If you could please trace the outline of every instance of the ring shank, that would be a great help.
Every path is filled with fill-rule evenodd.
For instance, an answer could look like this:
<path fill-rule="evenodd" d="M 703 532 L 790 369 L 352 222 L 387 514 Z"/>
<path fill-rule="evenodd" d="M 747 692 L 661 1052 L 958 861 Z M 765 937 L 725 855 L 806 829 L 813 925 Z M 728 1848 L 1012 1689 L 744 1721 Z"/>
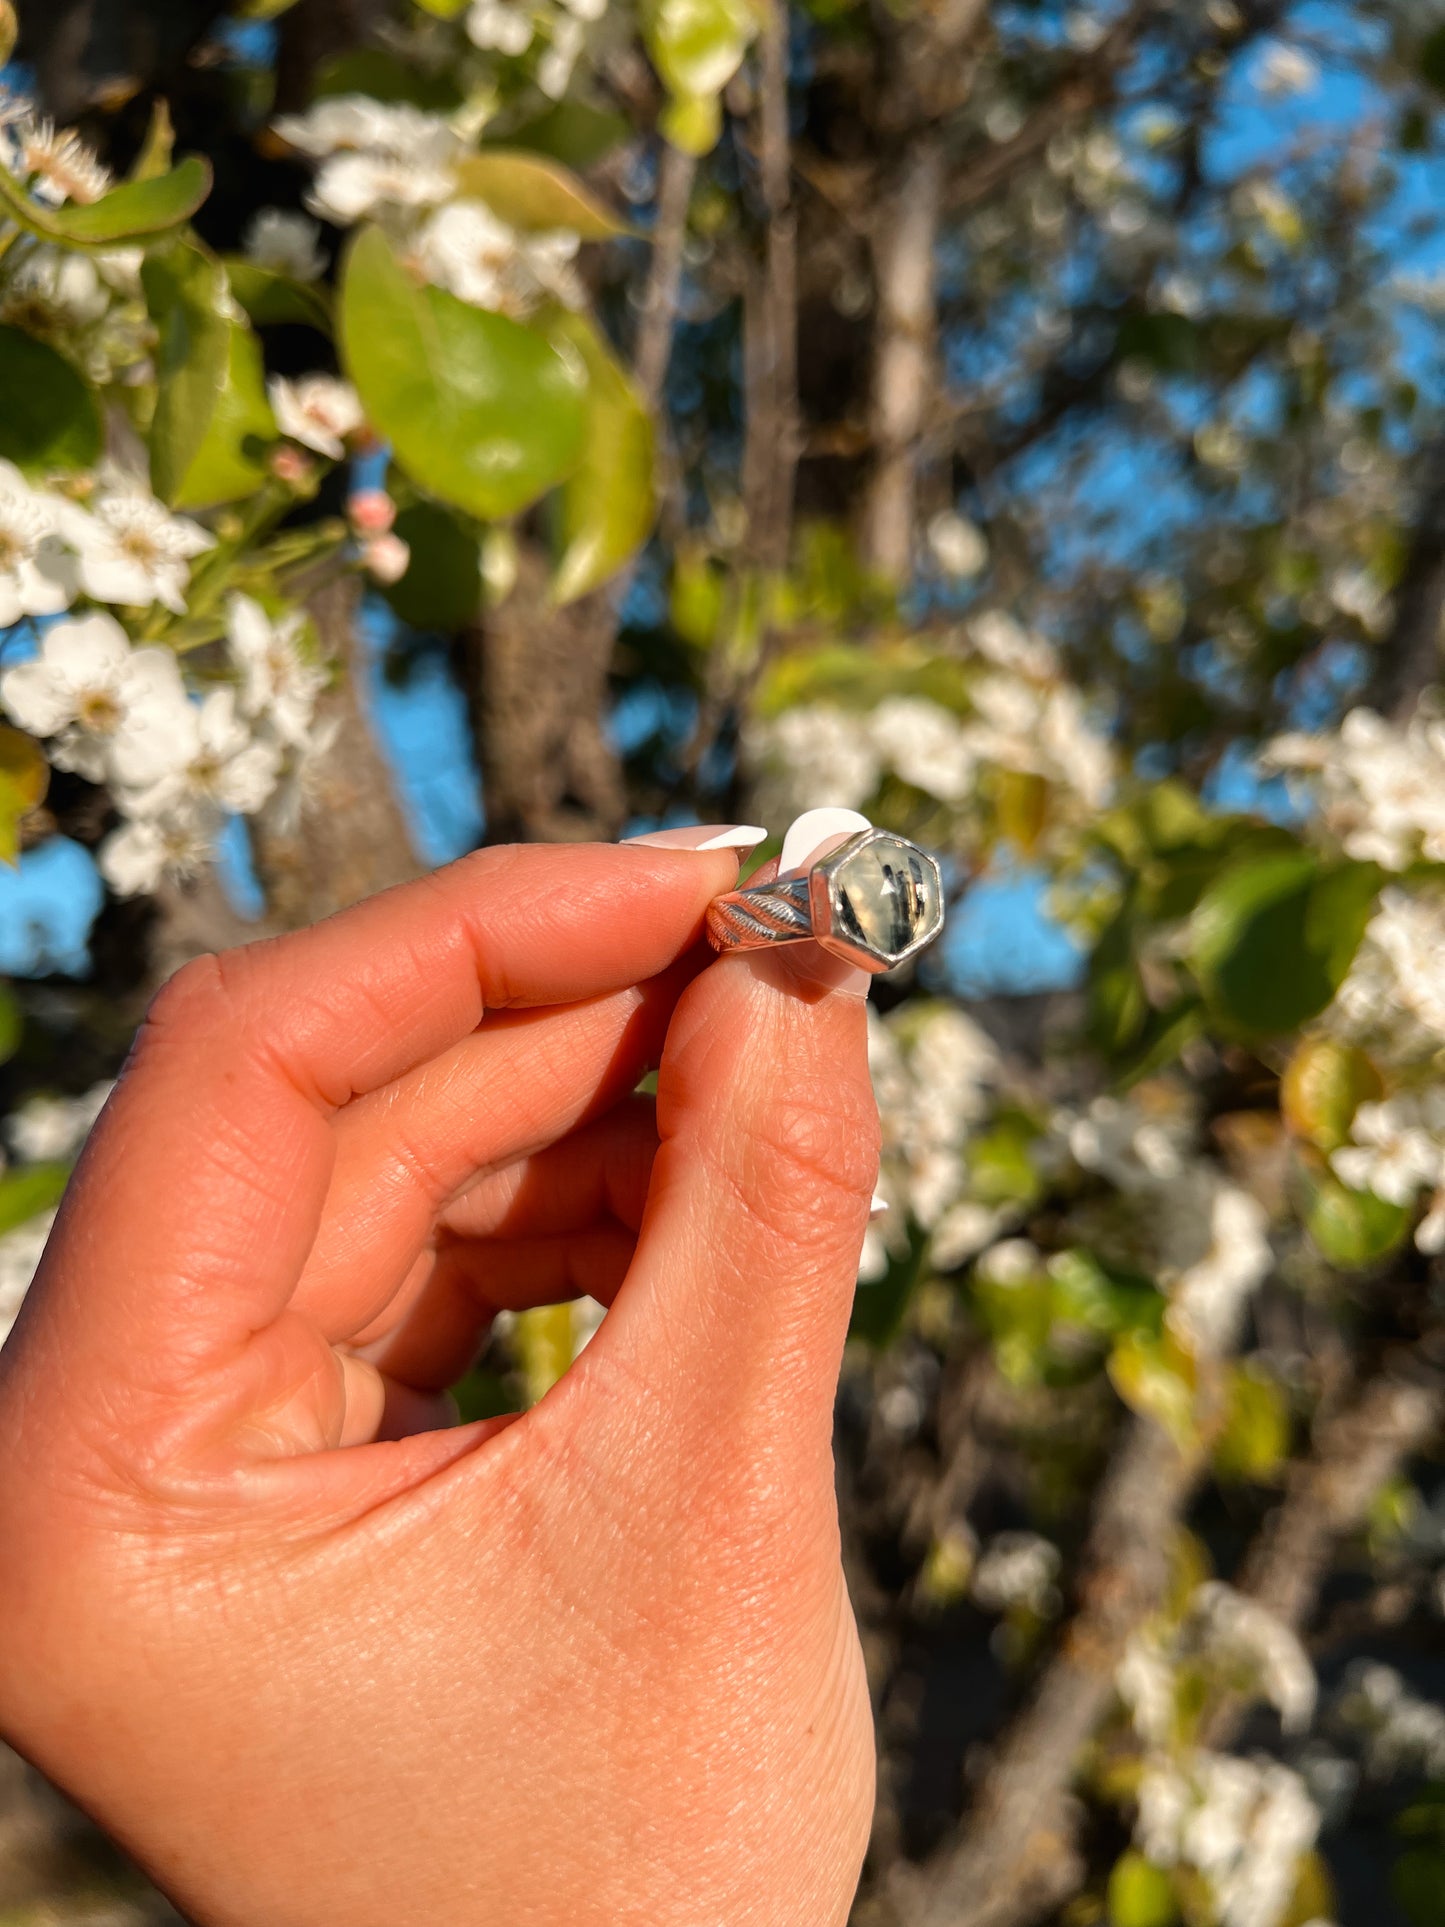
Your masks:
<path fill-rule="evenodd" d="M 706 920 L 708 941 L 718 953 L 741 949 L 753 949 L 810 940 L 815 936 L 808 876 L 752 888 L 734 891 L 715 899 L 709 907 Z"/>

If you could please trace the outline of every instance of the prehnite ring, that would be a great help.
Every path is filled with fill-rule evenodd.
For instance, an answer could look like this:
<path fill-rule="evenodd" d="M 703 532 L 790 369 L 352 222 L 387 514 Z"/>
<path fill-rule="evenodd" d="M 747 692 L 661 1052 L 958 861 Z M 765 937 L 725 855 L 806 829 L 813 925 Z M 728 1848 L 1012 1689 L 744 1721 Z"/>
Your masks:
<path fill-rule="evenodd" d="M 714 900 L 706 914 L 709 943 L 720 952 L 816 940 L 829 953 L 875 974 L 892 969 L 916 955 L 940 934 L 945 919 L 942 881 L 938 863 L 917 845 L 886 831 L 870 829 L 855 835 L 802 876 L 729 893 Z"/>

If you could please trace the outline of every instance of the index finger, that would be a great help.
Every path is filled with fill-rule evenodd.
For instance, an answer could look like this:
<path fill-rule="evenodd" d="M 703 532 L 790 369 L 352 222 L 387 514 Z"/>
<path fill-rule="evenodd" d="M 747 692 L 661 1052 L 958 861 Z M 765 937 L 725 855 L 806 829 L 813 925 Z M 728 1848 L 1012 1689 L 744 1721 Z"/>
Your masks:
<path fill-rule="evenodd" d="M 597 845 L 493 849 L 377 897 L 312 929 L 190 964 L 162 990 L 71 1186 L 44 1265 L 29 1320 L 67 1346 L 153 1365 L 243 1345 L 284 1311 L 320 1221 L 335 1150 L 330 1120 L 338 1106 L 419 1066 L 475 1029 L 487 1007 L 577 1000 L 618 990 L 659 974 L 696 941 L 708 901 L 736 880 L 736 854 Z"/>

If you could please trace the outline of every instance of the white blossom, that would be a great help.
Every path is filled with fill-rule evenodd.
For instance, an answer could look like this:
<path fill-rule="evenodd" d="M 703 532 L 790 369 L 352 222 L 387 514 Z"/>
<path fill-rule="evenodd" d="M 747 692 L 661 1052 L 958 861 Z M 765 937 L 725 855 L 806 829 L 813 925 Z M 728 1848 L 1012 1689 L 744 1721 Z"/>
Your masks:
<path fill-rule="evenodd" d="M 981 1551 L 970 1576 L 970 1590 L 974 1600 L 984 1611 L 999 1613 L 1021 1606 L 1042 1615 L 1054 1604 L 1054 1584 L 1061 1562 L 1059 1548 L 1038 1535 L 1026 1532 L 1006 1532 L 996 1535 Z"/>
<path fill-rule="evenodd" d="M 114 1086 L 109 1080 L 98 1083 L 82 1096 L 70 1098 L 35 1095 L 6 1121 L 6 1135 L 17 1156 L 30 1163 L 62 1161 L 73 1157 L 81 1147 Z"/>
<path fill-rule="evenodd" d="M 759 808 L 763 820 L 787 820 L 809 808 L 826 806 L 859 809 L 875 795 L 883 771 L 864 716 L 822 703 L 793 706 L 776 717 L 750 724 L 745 737 L 746 758 L 758 777 Z"/>
<path fill-rule="evenodd" d="M 278 376 L 268 379 L 268 394 L 281 434 L 334 461 L 345 457 L 345 440 L 362 426 L 365 417 L 357 393 L 349 383 L 328 375 L 317 373 L 293 380 Z"/>
<path fill-rule="evenodd" d="M 973 786 L 975 762 L 959 719 L 940 705 L 924 697 L 898 695 L 886 698 L 872 712 L 868 732 L 881 760 L 904 781 L 944 802 L 959 804 L 967 800 Z"/>
<path fill-rule="evenodd" d="M 0 461 L 0 630 L 9 628 L 24 616 L 55 615 L 69 606 L 78 584 L 75 560 L 60 539 L 60 518 L 54 498 L 29 486 L 20 471 L 8 462 Z"/>
<path fill-rule="evenodd" d="M 303 213 L 266 206 L 257 211 L 248 225 L 243 240 L 244 254 L 254 266 L 305 283 L 317 281 L 325 271 L 326 257 L 320 243 L 320 226 Z"/>
<path fill-rule="evenodd" d="M 8 170 L 25 181 L 38 200 L 56 207 L 67 202 L 87 205 L 101 198 L 111 187 L 113 178 L 92 149 L 73 128 L 58 129 L 48 118 L 30 116 L 17 121 L 5 129 L 3 157 Z"/>
<path fill-rule="evenodd" d="M 236 690 L 225 687 L 211 691 L 198 706 L 190 707 L 190 725 L 184 755 L 172 772 L 143 790 L 125 792 L 123 800 L 127 813 L 135 817 L 165 816 L 181 805 L 210 806 L 222 813 L 254 814 L 266 804 L 278 784 L 282 754 L 278 743 L 254 734 L 238 713 Z"/>
<path fill-rule="evenodd" d="M 1397 1671 L 1377 1661 L 1355 1662 L 1347 1672 L 1338 1706 L 1340 1720 L 1363 1735 L 1366 1772 L 1376 1779 L 1387 1779 L 1406 1771 L 1437 1777 L 1445 1775 L 1445 1707 L 1412 1694 Z"/>
<path fill-rule="evenodd" d="M 323 162 L 306 198 L 312 213 L 343 226 L 388 209 L 419 209 L 439 205 L 455 192 L 455 163 L 464 151 L 461 136 L 445 119 L 406 103 L 383 103 L 360 96 L 343 96 L 316 103 L 305 115 L 282 117 L 274 124 L 278 134 L 296 149 Z"/>
<path fill-rule="evenodd" d="M 584 30 L 580 18 L 563 16 L 554 18 L 549 48 L 538 63 L 536 77 L 539 90 L 551 100 L 559 100 L 565 95 L 584 42 Z M 726 57 L 730 65 L 732 57 L 730 53 Z"/>
<path fill-rule="evenodd" d="M 531 46 L 536 30 L 536 19 L 530 6 L 513 0 L 475 0 L 468 12 L 465 23 L 468 36 L 474 45 L 483 51 L 495 51 L 513 57 L 519 57 Z"/>
<path fill-rule="evenodd" d="M 1074 686 L 1061 683 L 1043 691 L 1013 676 L 992 673 L 975 681 L 968 691 L 976 716 L 964 726 L 965 741 L 978 759 L 1013 771 L 1038 775 L 1065 792 L 1072 792 L 1090 811 L 1103 807 L 1112 793 L 1115 778 L 1113 754 L 1105 740 L 1088 724 L 1082 696 Z"/>
<path fill-rule="evenodd" d="M 1405 728 L 1397 727 L 1368 709 L 1356 709 L 1346 716 L 1337 734 L 1316 736 L 1285 735 L 1270 744 L 1262 759 L 1265 768 L 1314 776 L 1323 821 L 1350 857 L 1399 872 L 1421 855 L 1435 861 L 1445 860 L 1445 720 L 1417 712 Z"/>
<path fill-rule="evenodd" d="M 1200 1162 L 1167 1187 L 1157 1202 L 1161 1250 L 1160 1283 L 1170 1292 L 1171 1302 L 1167 1317 L 1171 1327 L 1196 1351 L 1219 1356 L 1233 1345 L 1247 1300 L 1268 1276 L 1274 1264 L 1268 1232 L 1268 1215 L 1263 1205 L 1247 1191 L 1222 1179 L 1212 1167 Z"/>
<path fill-rule="evenodd" d="M 1012 616 L 1001 610 L 989 610 L 973 618 L 969 625 L 969 636 L 976 650 L 997 668 L 1007 670 L 1039 682 L 1050 682 L 1058 676 L 1060 664 L 1055 650 L 1043 637 L 1027 629 Z"/>
<path fill-rule="evenodd" d="M 1369 1192 L 1396 1206 L 1412 1205 L 1422 1189 L 1436 1190 L 1445 1180 L 1445 1090 L 1436 1087 L 1419 1094 L 1402 1094 L 1383 1102 L 1363 1103 L 1358 1107 L 1351 1124 L 1352 1143 L 1335 1151 L 1330 1159 L 1334 1172 L 1352 1189 Z"/>
<path fill-rule="evenodd" d="M 1173 1669 L 1155 1637 L 1137 1631 L 1130 1640 L 1115 1675 L 1115 1686 L 1124 1705 L 1129 1709 L 1131 1722 L 1140 1739 L 1152 1746 L 1161 1747 L 1167 1744 L 1172 1734 L 1175 1716 L 1175 1693 Z"/>
<path fill-rule="evenodd" d="M 0 320 L 43 337 L 67 337 L 92 327 L 106 315 L 112 299 L 93 258 L 45 244 L 26 253 L 14 267 L 7 267 L 0 288 Z"/>
<path fill-rule="evenodd" d="M 306 196 L 307 206 L 322 219 L 347 227 L 389 206 L 417 209 L 433 207 L 447 200 L 456 187 L 451 169 L 423 158 L 413 159 L 382 153 L 343 153 L 326 160 Z"/>
<path fill-rule="evenodd" d="M 149 894 L 166 879 L 183 880 L 192 877 L 214 859 L 218 822 L 214 813 L 182 804 L 161 815 L 127 821 L 103 841 L 97 854 L 97 868 L 113 892 L 119 896 Z"/>
<path fill-rule="evenodd" d="M 475 306 L 517 317 L 526 316 L 548 295 L 574 308 L 582 305 L 583 293 L 571 265 L 579 244 L 577 235 L 563 229 L 522 235 L 502 221 L 480 200 L 456 199 L 433 215 L 420 233 L 413 254 L 428 279 Z"/>
<path fill-rule="evenodd" d="M 214 538 L 192 519 L 172 515 L 153 497 L 136 488 L 122 488 L 98 495 L 88 513 L 73 510 L 65 531 L 77 549 L 80 587 L 96 601 L 143 609 L 158 602 L 175 614 L 184 614 L 192 560 L 214 547 Z"/>
<path fill-rule="evenodd" d="M 1309 93 L 1319 84 L 1320 70 L 1317 62 L 1302 49 L 1283 42 L 1272 42 L 1261 53 L 1254 74 L 1254 81 L 1260 92 L 1268 97 L 1278 98 Z"/>
<path fill-rule="evenodd" d="M 977 1025 L 955 1007 L 944 1005 L 906 1011 L 888 1022 L 869 1012 L 869 1063 L 880 1114 L 883 1143 L 883 1190 L 917 1223 L 930 1230 L 943 1224 L 951 1210 L 963 1202 L 967 1179 L 965 1147 L 972 1127 L 986 1116 L 1001 1066 L 994 1046 Z M 952 1232 L 955 1245 L 982 1227 L 958 1220 Z M 991 1241 L 990 1229 L 975 1249 Z"/>
<path fill-rule="evenodd" d="M 987 565 L 989 552 L 986 538 L 974 523 L 951 509 L 932 516 L 927 527 L 927 543 L 934 560 L 943 573 L 959 581 L 978 576 Z"/>
<path fill-rule="evenodd" d="M 1209 1887 L 1219 1927 L 1280 1927 L 1296 1888 L 1300 1858 L 1313 1847 L 1321 1819 L 1301 1777 L 1275 1761 L 1261 1757 L 1250 1760 L 1195 1749 L 1179 1762 L 1157 1755 L 1147 1765 L 1139 1786 L 1135 1842 L 1150 1861 L 1164 1868 L 1184 1864 L 1195 1868 Z"/>
<path fill-rule="evenodd" d="M 1383 1033 L 1394 1054 L 1404 1057 L 1432 1055 L 1445 1041 L 1445 979 L 1440 960 L 1445 954 L 1445 903 L 1437 896 L 1416 895 L 1394 887 L 1384 892 L 1329 1015 L 1333 1024 L 1355 1038 L 1368 1039 Z"/>
<path fill-rule="evenodd" d="M 445 119 L 410 104 L 381 102 L 363 94 L 324 97 L 301 115 L 281 116 L 273 123 L 275 132 L 290 146 L 312 158 L 322 159 L 339 152 L 368 151 L 400 158 L 449 156 L 460 149 L 459 138 Z"/>
<path fill-rule="evenodd" d="M 305 749 L 318 698 L 328 682 L 325 668 L 302 651 L 307 619 L 297 611 L 273 621 L 257 601 L 238 594 L 230 599 L 227 611 L 227 633 L 230 650 L 242 677 L 241 708 L 251 718 L 264 716 L 282 742 L 296 749 Z"/>
<path fill-rule="evenodd" d="M 109 780 L 132 786 L 147 784 L 171 772 L 184 755 L 189 736 L 191 712 L 175 655 L 163 648 L 133 649 L 121 626 L 107 615 L 95 614 L 81 620 L 58 623 L 46 632 L 36 659 L 15 666 L 0 676 L 0 701 L 16 723 L 36 736 L 55 738 L 50 760 L 93 781 Z"/>
<path fill-rule="evenodd" d="M 1223 1583 L 1210 1581 L 1198 1588 L 1191 1603 L 1191 1616 L 1208 1652 L 1245 1668 L 1279 1714 L 1286 1732 L 1304 1732 L 1313 1717 L 1318 1691 L 1314 1669 L 1296 1633 L 1263 1605 Z"/>
<path fill-rule="evenodd" d="M 33 1280 L 57 1214 L 53 1210 L 38 1215 L 0 1237 L 0 1346 L 4 1343 L 12 1330 L 23 1300 Z"/>

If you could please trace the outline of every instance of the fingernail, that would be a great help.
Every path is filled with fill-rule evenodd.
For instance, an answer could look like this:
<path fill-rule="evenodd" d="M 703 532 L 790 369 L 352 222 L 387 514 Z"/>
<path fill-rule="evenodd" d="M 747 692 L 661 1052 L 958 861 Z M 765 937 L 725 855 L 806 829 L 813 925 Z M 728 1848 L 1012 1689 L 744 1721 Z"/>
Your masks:
<path fill-rule="evenodd" d="M 886 1216 L 889 1212 L 891 1207 L 888 1199 L 880 1192 L 875 1192 L 871 1201 L 870 1214 L 870 1222 L 875 1222 Z"/>
<path fill-rule="evenodd" d="M 870 820 L 855 810 L 832 807 L 804 812 L 788 828 L 778 866 L 781 877 L 805 871 L 842 842 L 871 826 Z M 804 944 L 788 955 L 796 955 L 797 967 L 811 982 L 828 991 L 863 1000 L 869 996 L 872 974 L 828 953 L 816 944 Z"/>
<path fill-rule="evenodd" d="M 628 844 L 659 848 L 706 852 L 718 850 L 735 850 L 743 856 L 765 841 L 768 833 L 765 828 L 749 825 L 710 824 L 685 826 L 656 831 L 621 839 Z"/>
<path fill-rule="evenodd" d="M 811 865 L 824 845 L 835 840 L 842 840 L 872 827 L 868 818 L 853 810 L 833 807 L 810 810 L 793 821 L 785 835 L 779 866 L 780 875 Z"/>

